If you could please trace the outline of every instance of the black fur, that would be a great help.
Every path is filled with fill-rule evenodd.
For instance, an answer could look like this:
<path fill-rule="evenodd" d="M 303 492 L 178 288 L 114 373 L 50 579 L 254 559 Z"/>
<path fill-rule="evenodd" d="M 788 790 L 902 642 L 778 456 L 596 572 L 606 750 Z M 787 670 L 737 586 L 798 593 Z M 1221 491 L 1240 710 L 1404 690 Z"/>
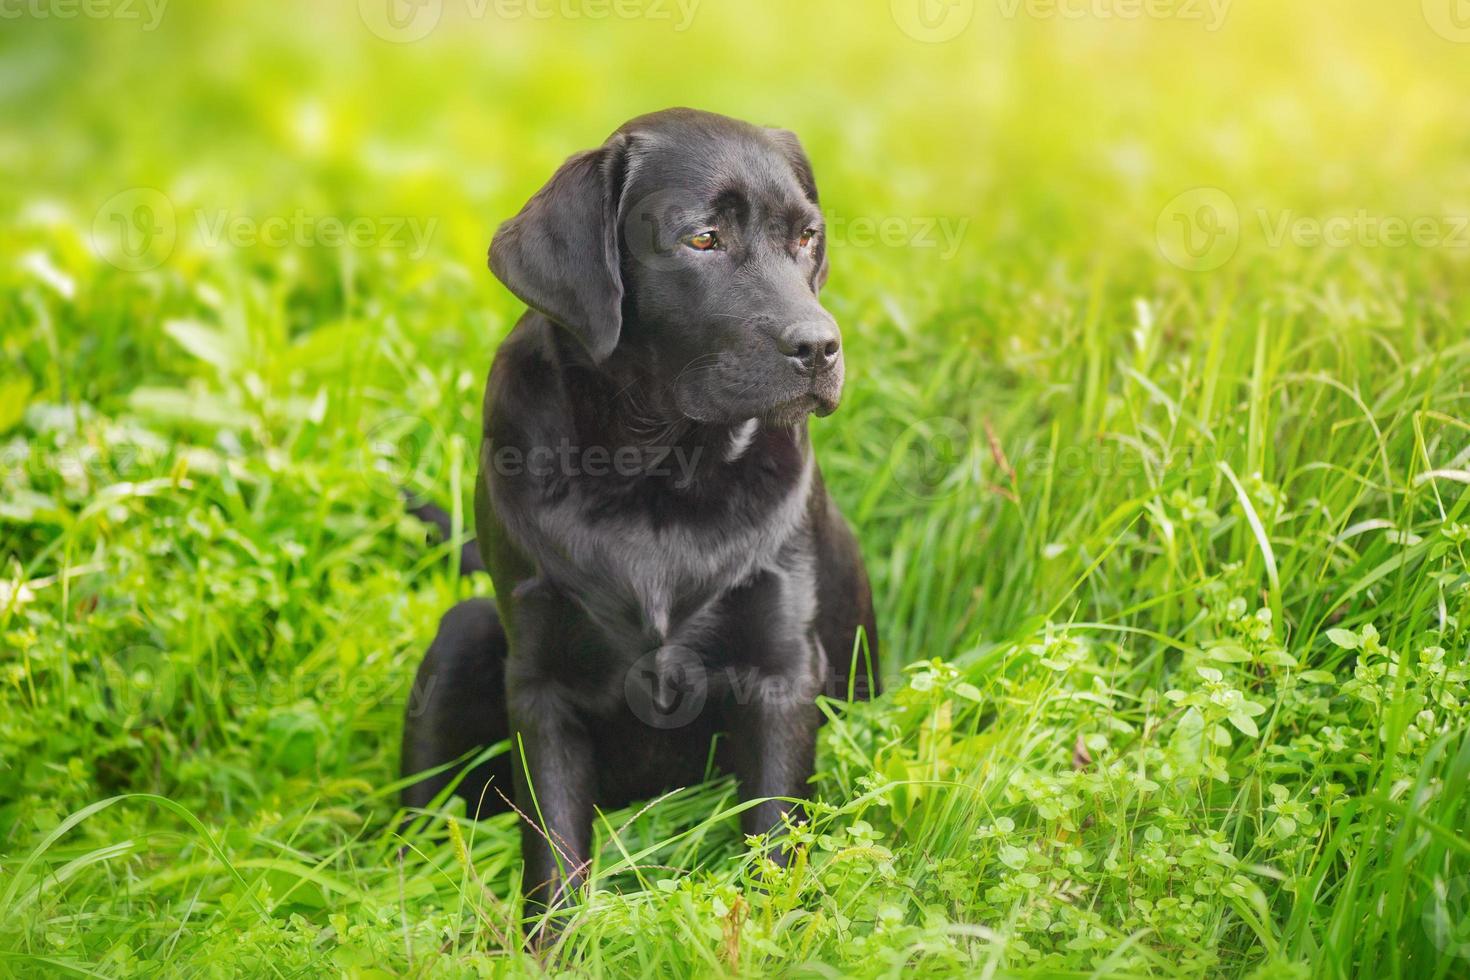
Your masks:
<path fill-rule="evenodd" d="M 614 807 L 705 778 L 709 760 L 737 775 L 744 798 L 805 797 L 813 768 L 818 694 L 870 696 L 877 679 L 877 643 L 870 591 L 857 543 L 828 494 L 810 448 L 806 418 L 835 410 L 844 378 L 838 328 L 817 300 L 828 266 L 812 168 L 794 135 L 682 108 L 625 124 L 602 148 L 573 157 L 494 238 L 491 268 L 530 309 L 500 348 L 488 379 L 475 513 L 478 541 L 498 599 L 464 602 L 446 615 L 416 680 L 404 736 L 404 771 L 412 774 L 459 758 L 477 746 L 513 735 L 513 753 L 468 774 L 458 792 L 483 813 L 505 809 L 496 789 L 512 795 L 523 814 L 524 885 L 533 902 L 553 906 L 584 880 L 594 806 Z M 792 803 L 770 799 L 743 814 L 747 833 L 777 830 Z M 424 807 L 452 776 L 447 772 L 405 790 L 404 804 Z M 860 633 L 869 659 L 853 662 Z"/>

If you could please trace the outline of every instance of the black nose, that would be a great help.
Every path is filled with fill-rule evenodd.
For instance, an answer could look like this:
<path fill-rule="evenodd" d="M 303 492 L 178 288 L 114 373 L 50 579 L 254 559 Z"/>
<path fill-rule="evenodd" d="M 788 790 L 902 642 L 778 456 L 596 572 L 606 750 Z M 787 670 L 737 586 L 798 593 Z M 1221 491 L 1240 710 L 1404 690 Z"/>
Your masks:
<path fill-rule="evenodd" d="M 831 368 L 836 362 L 840 349 L 840 336 L 835 325 L 829 322 L 814 321 L 795 325 L 776 341 L 778 350 L 794 362 L 799 372 L 814 376 Z"/>

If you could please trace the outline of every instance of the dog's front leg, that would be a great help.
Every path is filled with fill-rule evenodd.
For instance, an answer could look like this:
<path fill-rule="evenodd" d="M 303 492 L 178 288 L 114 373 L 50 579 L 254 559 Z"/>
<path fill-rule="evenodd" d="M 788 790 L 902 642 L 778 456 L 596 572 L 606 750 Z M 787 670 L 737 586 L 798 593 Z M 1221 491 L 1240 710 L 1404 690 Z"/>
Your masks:
<path fill-rule="evenodd" d="M 742 828 L 746 834 L 762 834 L 779 830 L 787 813 L 799 818 L 799 805 L 789 799 L 805 799 L 814 769 L 816 733 L 821 719 L 814 700 L 820 686 L 814 667 L 820 655 L 814 644 L 783 663 L 782 670 L 752 670 L 745 684 L 736 687 L 730 735 L 742 800 L 763 800 L 742 813 Z M 771 857 L 783 866 L 790 856 L 783 847 L 771 853 Z"/>
<path fill-rule="evenodd" d="M 595 779 L 592 744 L 585 725 L 553 679 L 512 676 L 507 692 L 514 751 L 518 757 L 516 769 L 516 803 L 522 817 L 523 888 L 529 914 L 540 914 L 567 904 L 585 881 L 589 854 Z"/>

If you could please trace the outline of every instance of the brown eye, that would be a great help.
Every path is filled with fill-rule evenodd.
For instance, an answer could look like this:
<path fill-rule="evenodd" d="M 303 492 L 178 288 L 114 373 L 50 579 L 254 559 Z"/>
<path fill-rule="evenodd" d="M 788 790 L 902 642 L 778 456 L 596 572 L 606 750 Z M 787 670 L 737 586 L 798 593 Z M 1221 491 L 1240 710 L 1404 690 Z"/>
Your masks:
<path fill-rule="evenodd" d="M 720 248 L 720 241 L 717 234 L 713 231 L 707 231 L 692 236 L 686 240 L 686 244 L 695 250 L 704 251 Z"/>
<path fill-rule="evenodd" d="M 808 228 L 803 231 L 799 240 L 800 247 L 804 248 L 811 244 L 817 234 L 817 230 L 813 228 Z"/>

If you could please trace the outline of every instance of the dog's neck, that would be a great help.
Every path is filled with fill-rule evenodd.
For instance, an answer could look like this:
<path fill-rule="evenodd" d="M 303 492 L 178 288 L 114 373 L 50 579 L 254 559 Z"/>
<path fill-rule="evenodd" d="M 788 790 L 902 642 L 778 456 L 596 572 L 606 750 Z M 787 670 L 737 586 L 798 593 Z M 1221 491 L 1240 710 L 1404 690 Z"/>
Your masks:
<path fill-rule="evenodd" d="M 754 418 L 726 422 L 693 419 L 678 408 L 672 391 L 633 363 L 611 362 L 601 366 L 593 365 L 573 341 L 558 337 L 558 349 L 575 438 L 582 444 L 682 453 L 683 458 L 698 460 L 697 476 L 759 454 L 764 440 L 757 437 L 768 431 L 795 444 L 803 453 L 807 444 L 805 421 L 789 426 L 775 426 Z"/>

